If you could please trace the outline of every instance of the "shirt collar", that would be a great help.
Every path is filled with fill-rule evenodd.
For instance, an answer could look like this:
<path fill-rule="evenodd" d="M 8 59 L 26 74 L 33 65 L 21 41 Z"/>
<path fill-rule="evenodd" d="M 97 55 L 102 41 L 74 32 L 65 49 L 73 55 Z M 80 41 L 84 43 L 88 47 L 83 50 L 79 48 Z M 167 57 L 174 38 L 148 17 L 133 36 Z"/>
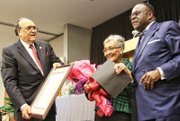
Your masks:
<path fill-rule="evenodd" d="M 146 32 L 155 21 L 153 21 L 145 28 L 146 29 L 142 31 L 145 32 Z"/>
<path fill-rule="evenodd" d="M 30 49 L 29 48 L 30 45 L 22 40 L 21 38 L 20 40 L 21 42 L 26 49 Z M 34 44 L 33 45 L 34 47 Z"/>

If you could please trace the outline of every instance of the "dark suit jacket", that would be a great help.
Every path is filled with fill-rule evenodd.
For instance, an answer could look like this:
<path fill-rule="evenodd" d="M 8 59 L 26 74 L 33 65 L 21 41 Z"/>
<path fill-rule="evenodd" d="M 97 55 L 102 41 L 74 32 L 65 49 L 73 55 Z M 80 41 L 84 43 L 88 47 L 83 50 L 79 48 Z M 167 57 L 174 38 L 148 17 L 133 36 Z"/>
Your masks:
<path fill-rule="evenodd" d="M 165 117 L 173 114 L 176 115 L 180 115 L 180 27 L 176 22 L 172 21 L 166 21 L 168 22 L 158 23 L 156 22 L 152 24 L 145 34 L 143 40 L 142 38 L 142 43 L 143 43 L 140 49 L 136 49 L 135 56 L 134 54 L 133 70 L 137 81 L 139 82 L 140 79 L 146 72 L 154 70 L 158 67 L 161 67 L 165 75 L 166 80 L 159 80 L 159 81 L 155 83 L 155 85 L 154 89 L 150 90 L 145 90 L 143 84 L 138 86 L 136 93 L 137 98 L 138 116 L 139 120 L 144 120 L 162 117 Z"/>
<path fill-rule="evenodd" d="M 50 70 L 51 69 L 54 62 L 58 62 L 62 64 L 60 60 L 55 54 L 51 46 L 51 45 L 46 42 L 42 41 L 37 41 L 34 43 L 38 52 L 39 57 L 42 64 L 44 75 L 45 76 L 43 76 L 33 60 L 25 48 L 19 40 L 18 42 L 3 49 L 2 56 L 2 65 L 1 70 L 2 76 L 4 83 L 5 88 L 12 101 L 14 105 L 15 111 L 15 117 L 18 112 L 19 114 L 20 108 L 21 106 L 26 103 L 30 105 L 35 97 L 41 84 L 43 83 Z"/>

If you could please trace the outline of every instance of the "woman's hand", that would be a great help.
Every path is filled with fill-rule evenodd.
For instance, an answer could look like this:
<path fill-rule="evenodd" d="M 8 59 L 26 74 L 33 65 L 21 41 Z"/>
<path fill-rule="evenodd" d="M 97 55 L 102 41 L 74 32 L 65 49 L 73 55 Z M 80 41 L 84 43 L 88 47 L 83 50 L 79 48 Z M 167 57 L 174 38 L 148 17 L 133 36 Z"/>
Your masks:
<path fill-rule="evenodd" d="M 126 71 L 128 71 L 128 68 L 122 63 L 118 63 L 117 65 L 116 63 L 114 67 L 116 74 L 120 74 L 123 70 L 127 73 Z"/>
<path fill-rule="evenodd" d="M 122 63 L 117 63 L 117 65 L 116 63 L 114 67 L 116 74 L 119 74 L 123 71 L 129 75 L 132 80 L 132 78 L 131 71 Z"/>
<path fill-rule="evenodd" d="M 89 92 L 91 88 L 89 84 L 85 84 L 84 87 L 85 92 L 88 93 L 89 93 Z"/>

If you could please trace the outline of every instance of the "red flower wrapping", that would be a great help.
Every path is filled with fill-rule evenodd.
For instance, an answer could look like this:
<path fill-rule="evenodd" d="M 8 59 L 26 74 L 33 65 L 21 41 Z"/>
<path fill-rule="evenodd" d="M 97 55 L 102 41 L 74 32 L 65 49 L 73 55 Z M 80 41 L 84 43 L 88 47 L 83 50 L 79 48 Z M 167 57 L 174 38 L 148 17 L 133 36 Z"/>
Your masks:
<path fill-rule="evenodd" d="M 98 108 L 97 114 L 100 116 L 104 116 L 103 115 L 107 116 L 111 116 L 112 112 L 113 112 L 113 108 L 111 104 L 107 98 L 105 97 L 108 97 L 108 93 L 99 85 L 97 81 L 96 81 L 92 78 L 91 77 L 93 73 L 94 71 L 95 73 L 95 65 L 90 64 L 90 62 L 91 61 L 87 60 L 76 61 L 73 67 L 68 76 L 68 79 L 72 81 L 77 83 L 81 80 L 85 80 L 86 83 L 85 84 L 87 88 L 85 88 L 85 90 L 88 94 L 88 100 L 93 101 L 95 100 L 96 104 L 96 105 Z"/>
<path fill-rule="evenodd" d="M 90 77 L 88 81 L 87 81 L 85 85 L 87 86 L 85 87 L 89 87 L 85 90 L 88 94 L 88 99 L 91 101 L 95 100 L 97 106 L 98 108 L 97 113 L 101 118 L 103 115 L 107 116 L 111 116 L 111 115 L 113 112 L 113 108 L 110 102 L 106 97 L 108 97 L 109 96 L 107 92 L 99 85 L 97 81 L 96 81 L 92 78 Z"/>

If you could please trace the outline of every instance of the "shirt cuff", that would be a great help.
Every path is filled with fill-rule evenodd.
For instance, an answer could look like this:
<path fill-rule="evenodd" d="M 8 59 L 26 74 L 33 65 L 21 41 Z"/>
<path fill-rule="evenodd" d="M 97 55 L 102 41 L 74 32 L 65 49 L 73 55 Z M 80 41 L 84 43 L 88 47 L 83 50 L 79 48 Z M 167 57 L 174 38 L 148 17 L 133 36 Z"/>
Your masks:
<path fill-rule="evenodd" d="M 21 109 L 22 112 L 22 110 L 27 104 L 26 103 L 22 105 L 20 109 Z"/>
<path fill-rule="evenodd" d="M 165 75 L 163 71 L 160 67 L 157 67 L 157 70 L 160 72 L 161 80 L 164 80 L 165 79 Z"/>

